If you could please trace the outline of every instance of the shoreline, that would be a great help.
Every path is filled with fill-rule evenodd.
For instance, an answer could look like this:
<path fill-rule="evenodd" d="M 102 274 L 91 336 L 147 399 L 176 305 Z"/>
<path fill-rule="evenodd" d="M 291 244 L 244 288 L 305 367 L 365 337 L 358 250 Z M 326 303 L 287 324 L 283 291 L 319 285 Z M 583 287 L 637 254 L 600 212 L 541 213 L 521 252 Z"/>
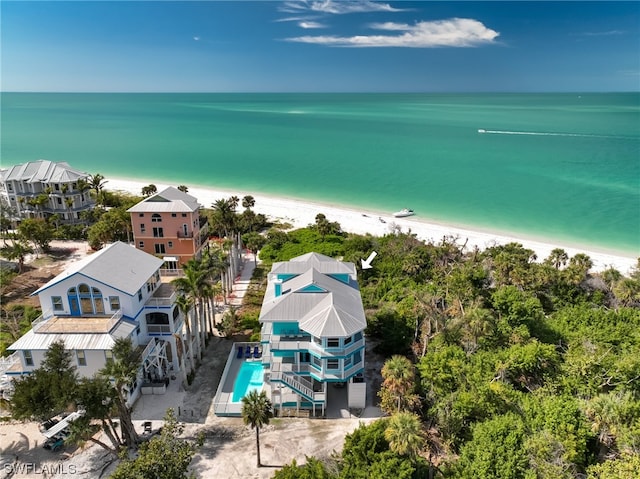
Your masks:
<path fill-rule="evenodd" d="M 534 251 L 538 257 L 538 261 L 544 260 L 554 248 L 563 248 L 570 257 L 578 253 L 587 254 L 593 262 L 592 271 L 602 271 L 612 266 L 626 276 L 637 263 L 637 257 L 616 251 L 559 242 L 550 242 L 522 235 L 446 224 L 414 217 L 404 218 L 396 218 L 390 213 L 361 209 L 357 210 L 346 206 L 315 202 L 286 197 L 273 196 L 234 189 L 227 189 L 197 185 L 192 187 L 188 185 L 188 194 L 194 196 L 203 207 L 210 208 L 215 200 L 235 195 L 241 198 L 247 195 L 253 196 L 255 200 L 254 212 L 263 214 L 273 221 L 289 222 L 296 229 L 315 223 L 315 216 L 319 213 L 323 213 L 329 221 L 338 222 L 344 231 L 359 234 L 371 234 L 375 236 L 382 236 L 391 232 L 399 227 L 405 233 L 409 231 L 416 235 L 418 239 L 437 243 L 445 237 L 455 237 L 459 245 L 466 245 L 466 249 L 471 249 L 477 246 L 481 251 L 491 246 L 517 242 Z M 168 186 L 177 186 L 181 183 L 170 185 L 164 181 L 134 179 L 119 177 L 107 177 L 104 189 L 127 192 L 140 196 L 142 187 L 154 183 L 159 191 Z"/>

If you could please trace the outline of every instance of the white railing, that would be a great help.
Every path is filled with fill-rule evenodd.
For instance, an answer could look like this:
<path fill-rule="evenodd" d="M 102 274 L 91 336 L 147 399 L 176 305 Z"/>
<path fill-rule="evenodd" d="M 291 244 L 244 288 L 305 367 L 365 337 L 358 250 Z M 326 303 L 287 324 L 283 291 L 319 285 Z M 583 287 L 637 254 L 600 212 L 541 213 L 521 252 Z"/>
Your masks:
<path fill-rule="evenodd" d="M 154 349 L 156 345 L 156 339 L 154 338 L 153 337 L 143 351 L 140 357 L 143 361 L 147 358 Z"/>
<path fill-rule="evenodd" d="M 17 351 L 7 357 L 0 357 L 0 375 L 4 373 L 16 364 L 20 362 L 19 354 Z"/>
<path fill-rule="evenodd" d="M 43 325 L 44 323 L 53 317 L 53 315 L 50 311 L 46 311 L 33 321 L 32 322 L 32 329 L 34 333 L 38 331 Z"/>
<path fill-rule="evenodd" d="M 271 348 L 274 351 L 288 351 L 305 350 L 312 351 L 324 358 L 331 358 L 335 356 L 342 357 L 350 354 L 364 347 L 364 339 L 357 341 L 343 349 L 336 348 L 331 350 L 326 349 L 312 341 L 281 341 L 273 340 L 275 335 L 272 335 Z"/>
<path fill-rule="evenodd" d="M 153 334 L 168 334 L 172 333 L 170 325 L 167 324 L 163 325 L 149 325 L 148 323 L 147 328 L 147 332 Z"/>
<path fill-rule="evenodd" d="M 270 381 L 278 381 L 284 383 L 304 396 L 311 401 L 316 402 L 324 402 L 325 398 L 325 392 L 314 392 L 311 383 L 300 376 L 286 370 L 288 368 L 281 368 L 286 369 L 281 371 L 277 365 L 282 365 L 282 363 L 276 363 L 272 365 L 277 370 L 271 369 L 270 376 Z"/>
<path fill-rule="evenodd" d="M 154 307 L 167 306 L 174 304 L 177 297 L 177 293 L 173 292 L 169 297 L 157 297 L 153 296 L 148 299 L 145 305 L 146 306 Z"/>
<path fill-rule="evenodd" d="M 123 315 L 122 310 L 119 310 L 115 312 L 107 323 L 106 330 L 108 332 L 110 332 L 120 320 L 121 319 Z"/>

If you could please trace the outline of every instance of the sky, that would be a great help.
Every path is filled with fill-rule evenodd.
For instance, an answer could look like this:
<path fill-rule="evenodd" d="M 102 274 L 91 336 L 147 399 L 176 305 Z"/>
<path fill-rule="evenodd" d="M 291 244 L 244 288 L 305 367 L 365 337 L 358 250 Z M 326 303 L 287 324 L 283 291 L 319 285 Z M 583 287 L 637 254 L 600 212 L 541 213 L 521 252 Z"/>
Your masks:
<path fill-rule="evenodd" d="M 435 92 L 640 91 L 640 2 L 456 1 L 447 2 L 302 0 L 272 1 L 46 1 L 0 1 L 0 91 L 127 92 Z"/>

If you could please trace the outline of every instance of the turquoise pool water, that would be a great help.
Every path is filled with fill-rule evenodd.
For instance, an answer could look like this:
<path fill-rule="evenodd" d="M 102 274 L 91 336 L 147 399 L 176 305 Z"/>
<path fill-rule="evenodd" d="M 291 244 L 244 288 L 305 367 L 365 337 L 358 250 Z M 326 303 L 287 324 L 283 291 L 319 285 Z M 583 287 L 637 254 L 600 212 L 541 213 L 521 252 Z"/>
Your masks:
<path fill-rule="evenodd" d="M 252 390 L 261 390 L 263 385 L 263 367 L 261 362 L 244 361 L 241 366 L 235 381 L 233 391 L 232 402 L 240 402 L 242 398 Z"/>

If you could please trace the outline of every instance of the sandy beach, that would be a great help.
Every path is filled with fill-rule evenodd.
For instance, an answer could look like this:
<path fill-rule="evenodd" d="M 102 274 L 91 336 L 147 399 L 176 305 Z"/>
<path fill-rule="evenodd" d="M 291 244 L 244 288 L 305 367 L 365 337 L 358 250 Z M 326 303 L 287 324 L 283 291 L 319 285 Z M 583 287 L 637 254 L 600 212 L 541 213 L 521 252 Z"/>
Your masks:
<path fill-rule="evenodd" d="M 294 228 L 304 227 L 315 222 L 315 218 L 318 213 L 323 213 L 329 220 L 338 222 L 344 231 L 360 234 L 370 233 L 375 236 L 381 236 L 397 230 L 414 233 L 419 239 L 436 243 L 447 237 L 455 237 L 458 244 L 470 250 L 477 246 L 481 250 L 491 246 L 516 242 L 534 251 L 540 260 L 546 259 L 554 248 L 563 248 L 570 257 L 580 252 L 587 254 L 593 261 L 592 271 L 599 271 L 612 267 L 627 275 L 636 263 L 640 252 L 640 238 L 636 256 L 619 254 L 615 252 L 591 248 L 587 249 L 571 244 L 549 243 L 537 239 L 513 236 L 499 232 L 473 230 L 462 227 L 422 220 L 416 217 L 404 218 L 394 218 L 391 212 L 385 212 L 351 209 L 340 206 L 317 203 L 284 197 L 269 196 L 248 191 L 217 189 L 187 185 L 189 194 L 197 198 L 202 207 L 210 208 L 213 201 L 235 195 L 241 198 L 247 195 L 253 196 L 255 200 L 254 212 L 266 215 L 270 219 L 290 223 Z M 104 187 L 109 190 L 123 191 L 140 195 L 142 187 L 154 183 L 159 191 L 168 186 L 178 186 L 179 183 L 171 185 L 151 179 L 139 180 L 109 177 Z"/>

